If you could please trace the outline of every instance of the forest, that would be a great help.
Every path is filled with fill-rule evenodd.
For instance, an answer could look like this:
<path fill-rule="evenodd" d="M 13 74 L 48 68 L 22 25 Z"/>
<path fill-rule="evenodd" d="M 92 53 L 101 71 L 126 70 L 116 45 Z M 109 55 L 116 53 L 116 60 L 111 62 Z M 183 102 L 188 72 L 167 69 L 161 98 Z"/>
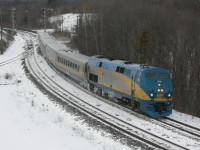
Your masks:
<path fill-rule="evenodd" d="M 3 27 L 11 27 L 11 20 L 10 16 L 12 7 L 16 7 L 16 27 L 24 29 L 37 29 L 43 27 L 42 18 L 42 8 L 53 8 L 53 12 L 49 11 L 47 15 L 50 16 L 68 13 L 79 13 L 80 15 L 77 21 L 77 25 L 74 30 L 75 34 L 72 39 L 71 45 L 82 53 L 90 56 L 93 55 L 103 55 L 107 57 L 132 61 L 132 62 L 146 64 L 167 69 L 171 71 L 172 75 L 174 91 L 173 96 L 173 107 L 175 110 L 200 117 L 200 41 L 200 0 L 39 0 L 25 0 L 22 2 L 19 0 L 8 1 L 0 0 L 1 4 L 0 9 L 1 15 L 3 11 Z M 47 25 L 51 28 L 51 23 Z"/>
<path fill-rule="evenodd" d="M 96 0 L 83 2 L 82 13 L 79 18 L 78 24 L 75 30 L 77 34 L 73 39 L 73 44 L 83 53 L 89 55 L 102 55 L 119 59 L 128 60 L 137 63 L 141 63 L 163 68 L 170 70 L 172 74 L 174 91 L 173 96 L 173 109 L 200 117 L 200 41 L 200 8 L 200 0 L 127 0 Z"/>

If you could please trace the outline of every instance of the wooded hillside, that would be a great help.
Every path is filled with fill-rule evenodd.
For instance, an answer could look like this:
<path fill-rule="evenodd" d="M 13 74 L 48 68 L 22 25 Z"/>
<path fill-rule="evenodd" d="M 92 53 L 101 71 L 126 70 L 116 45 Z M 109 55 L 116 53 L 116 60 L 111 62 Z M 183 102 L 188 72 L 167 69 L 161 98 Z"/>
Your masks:
<path fill-rule="evenodd" d="M 173 77 L 174 95 L 174 99 L 173 104 L 175 109 L 179 111 L 200 117 L 200 41 L 200 1 L 198 0 L 143 0 L 100 0 L 85 0 L 83 4 L 82 11 L 87 13 L 80 16 L 76 30 L 77 35 L 74 37 L 73 41 L 79 50 L 83 53 L 89 55 L 94 55 L 98 54 L 115 58 L 129 60 L 136 63 L 146 63 L 155 66 L 168 69 L 172 72 Z"/>

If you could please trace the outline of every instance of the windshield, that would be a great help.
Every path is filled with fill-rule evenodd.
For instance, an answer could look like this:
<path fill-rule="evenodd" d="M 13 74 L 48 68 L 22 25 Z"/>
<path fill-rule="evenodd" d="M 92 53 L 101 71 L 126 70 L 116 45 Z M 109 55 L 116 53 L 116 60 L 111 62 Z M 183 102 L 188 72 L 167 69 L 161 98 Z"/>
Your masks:
<path fill-rule="evenodd" d="M 146 73 L 145 76 L 147 78 L 156 78 L 156 73 Z"/>
<path fill-rule="evenodd" d="M 159 74 L 159 78 L 170 78 L 170 74 L 164 73 L 163 74 Z"/>
<path fill-rule="evenodd" d="M 156 78 L 165 79 L 170 78 L 170 74 L 166 73 L 162 73 L 158 74 L 154 73 L 145 73 L 145 77 L 148 78 L 153 79 L 151 78 Z"/>

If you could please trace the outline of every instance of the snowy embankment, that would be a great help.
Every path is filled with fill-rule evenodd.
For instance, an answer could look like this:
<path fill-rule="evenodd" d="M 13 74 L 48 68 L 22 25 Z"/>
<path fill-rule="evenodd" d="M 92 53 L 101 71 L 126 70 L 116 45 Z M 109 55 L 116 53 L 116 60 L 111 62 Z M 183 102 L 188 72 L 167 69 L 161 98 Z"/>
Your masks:
<path fill-rule="evenodd" d="M 0 72 L 0 89 L 1 93 L 0 104 L 0 121 L 1 119 L 0 127 L 0 139 L 1 143 L 0 145 L 0 149 L 5 150 L 53 150 L 57 149 L 60 150 L 65 149 L 76 150 L 80 149 L 85 148 L 93 150 L 112 149 L 116 150 L 121 149 L 130 149 L 117 142 L 113 141 L 113 139 L 109 138 L 109 134 L 102 136 L 100 132 L 96 131 L 96 130 L 86 126 L 81 120 L 77 119 L 77 116 L 73 116 L 51 101 L 49 100 L 48 96 L 43 94 L 27 77 L 23 69 L 22 60 L 18 60 L 14 62 L 3 66 L 1 66 Z M 15 41 L 9 48 L 4 55 L 0 55 L 0 63 L 6 60 L 8 60 L 20 54 L 24 51 L 25 41 L 20 35 L 15 36 Z"/>

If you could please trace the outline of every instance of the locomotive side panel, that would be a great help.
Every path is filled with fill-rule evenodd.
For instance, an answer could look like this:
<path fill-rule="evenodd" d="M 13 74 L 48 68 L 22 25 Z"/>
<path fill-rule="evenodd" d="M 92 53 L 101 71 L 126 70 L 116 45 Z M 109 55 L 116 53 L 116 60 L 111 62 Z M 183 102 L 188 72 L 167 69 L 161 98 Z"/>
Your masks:
<path fill-rule="evenodd" d="M 131 80 L 127 77 L 122 74 L 116 73 L 116 72 L 101 68 L 94 66 L 93 66 L 89 64 L 90 70 L 90 75 L 89 73 L 90 81 L 97 86 L 106 87 L 106 89 L 102 89 L 106 92 L 111 92 L 114 91 L 118 92 L 115 96 L 121 99 L 121 98 L 126 97 L 131 97 Z M 94 79 L 93 81 L 91 75 L 96 75 L 98 79 L 97 82 L 94 82 Z M 108 90 L 109 88 L 109 91 Z"/>

